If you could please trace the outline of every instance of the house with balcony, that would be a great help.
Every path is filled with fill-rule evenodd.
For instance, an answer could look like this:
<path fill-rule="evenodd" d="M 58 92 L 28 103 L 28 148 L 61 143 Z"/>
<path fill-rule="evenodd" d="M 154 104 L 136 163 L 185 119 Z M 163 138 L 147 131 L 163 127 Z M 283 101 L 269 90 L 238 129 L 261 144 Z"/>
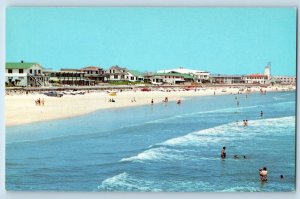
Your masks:
<path fill-rule="evenodd" d="M 45 84 L 45 80 L 43 72 L 44 68 L 39 64 L 38 63 L 26 62 L 22 61 L 20 62 L 10 62 L 6 63 L 5 70 L 5 82 L 7 86 L 11 86 L 30 87 L 37 87 L 44 86 Z"/>
<path fill-rule="evenodd" d="M 105 78 L 105 73 L 106 71 L 99 67 L 95 66 L 90 66 L 80 69 L 81 72 L 84 72 L 84 77 L 90 80 L 93 80 L 96 84 L 102 82 L 104 82 Z"/>
<path fill-rule="evenodd" d="M 85 74 L 86 73 L 78 69 L 62 69 L 59 71 L 45 71 L 45 77 L 46 75 L 49 79 L 49 83 L 54 84 L 64 85 L 75 86 L 85 86 L 94 85 L 96 81 L 88 79 L 84 76 Z"/>

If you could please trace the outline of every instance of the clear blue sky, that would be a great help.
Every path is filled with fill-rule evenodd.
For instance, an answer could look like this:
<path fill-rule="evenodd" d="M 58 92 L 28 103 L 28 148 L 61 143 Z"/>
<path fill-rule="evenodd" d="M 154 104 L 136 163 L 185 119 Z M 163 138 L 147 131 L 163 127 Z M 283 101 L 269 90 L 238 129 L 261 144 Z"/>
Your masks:
<path fill-rule="evenodd" d="M 23 60 L 27 62 L 37 62 L 47 68 L 57 69 L 64 68 L 80 68 L 91 65 L 107 68 L 113 65 L 117 65 L 142 71 L 153 71 L 174 68 L 181 66 L 192 69 L 206 70 L 212 73 L 233 74 L 262 73 L 265 65 L 271 60 L 273 75 L 296 75 L 296 9 L 291 8 L 160 8 L 7 8 L 6 57 L 7 63 Z"/>

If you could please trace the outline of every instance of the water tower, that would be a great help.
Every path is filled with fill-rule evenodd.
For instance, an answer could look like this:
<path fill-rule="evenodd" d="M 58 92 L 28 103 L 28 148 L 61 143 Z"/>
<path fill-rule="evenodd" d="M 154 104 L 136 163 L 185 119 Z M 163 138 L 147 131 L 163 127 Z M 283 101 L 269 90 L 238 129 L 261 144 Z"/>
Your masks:
<path fill-rule="evenodd" d="M 265 75 L 268 77 L 268 81 L 271 77 L 271 63 L 270 61 L 267 65 L 266 67 L 265 65 L 264 74 Z"/>

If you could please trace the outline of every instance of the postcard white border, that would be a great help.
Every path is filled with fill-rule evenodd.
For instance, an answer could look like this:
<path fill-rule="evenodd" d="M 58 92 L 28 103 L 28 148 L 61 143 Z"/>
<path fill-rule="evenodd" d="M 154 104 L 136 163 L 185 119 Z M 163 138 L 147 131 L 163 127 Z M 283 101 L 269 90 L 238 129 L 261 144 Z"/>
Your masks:
<path fill-rule="evenodd" d="M 239 198 L 243 197 L 244 199 L 255 198 L 268 198 L 277 199 L 281 198 L 292 199 L 300 198 L 299 173 L 299 144 L 297 145 L 297 175 L 296 192 L 290 193 L 105 193 L 73 192 L 5 192 L 5 136 L 4 97 L 4 76 L 5 54 L 5 8 L 11 6 L 38 6 L 65 6 L 69 7 L 84 6 L 88 7 L 101 6 L 168 6 L 177 6 L 188 7 L 192 6 L 211 7 L 294 7 L 299 9 L 300 0 L 200 0 L 164 0 L 166 1 L 158 0 L 82 0 L 0 0 L 0 65 L 1 63 L 0 72 L 0 96 L 0 199 L 14 199 L 19 198 L 28 199 L 30 198 L 35 199 L 62 198 L 66 199 L 97 198 L 108 198 L 115 199 L 120 198 L 124 199 L 151 198 L 164 198 L 171 199 L 188 198 L 186 199 L 210 198 L 217 199 L 215 198 L 230 199 Z M 299 92 L 297 92 L 297 102 L 299 102 Z M 299 143 L 300 137 L 298 134 L 297 139 L 297 143 Z M 298 50 L 297 56 L 299 61 L 300 54 Z M 299 13 L 298 15 L 298 28 L 299 26 Z M 297 116 L 297 124 L 299 124 L 299 119 Z M 298 131 L 299 125 L 297 125 L 297 133 Z M 299 30 L 297 33 L 299 39 Z M 298 105 L 297 107 L 297 114 L 298 112 Z M 299 46 L 299 40 L 297 40 Z M 297 86 L 299 86 L 298 81 Z"/>

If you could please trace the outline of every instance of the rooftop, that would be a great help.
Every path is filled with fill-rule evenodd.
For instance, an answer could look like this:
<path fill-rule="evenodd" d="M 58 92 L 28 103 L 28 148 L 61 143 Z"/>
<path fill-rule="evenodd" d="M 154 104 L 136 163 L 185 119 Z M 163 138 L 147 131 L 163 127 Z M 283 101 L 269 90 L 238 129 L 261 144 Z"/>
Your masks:
<path fill-rule="evenodd" d="M 267 77 L 267 75 L 261 74 L 251 74 L 247 75 L 244 76 L 248 77 Z"/>
<path fill-rule="evenodd" d="M 151 75 L 156 76 L 169 76 L 178 77 L 182 77 L 186 79 L 193 79 L 193 77 L 192 76 L 188 74 L 174 73 L 156 73 Z"/>
<path fill-rule="evenodd" d="M 7 62 L 6 65 L 6 69 L 27 69 L 33 66 L 34 65 L 39 65 L 41 67 L 38 63 L 28 62 Z"/>
<path fill-rule="evenodd" d="M 102 68 L 95 66 L 89 66 L 85 67 L 79 70 L 84 70 L 97 71 L 102 69 Z"/>
<path fill-rule="evenodd" d="M 144 74 L 136 70 L 129 70 L 128 73 L 129 71 L 132 75 L 137 76 L 144 76 Z"/>

